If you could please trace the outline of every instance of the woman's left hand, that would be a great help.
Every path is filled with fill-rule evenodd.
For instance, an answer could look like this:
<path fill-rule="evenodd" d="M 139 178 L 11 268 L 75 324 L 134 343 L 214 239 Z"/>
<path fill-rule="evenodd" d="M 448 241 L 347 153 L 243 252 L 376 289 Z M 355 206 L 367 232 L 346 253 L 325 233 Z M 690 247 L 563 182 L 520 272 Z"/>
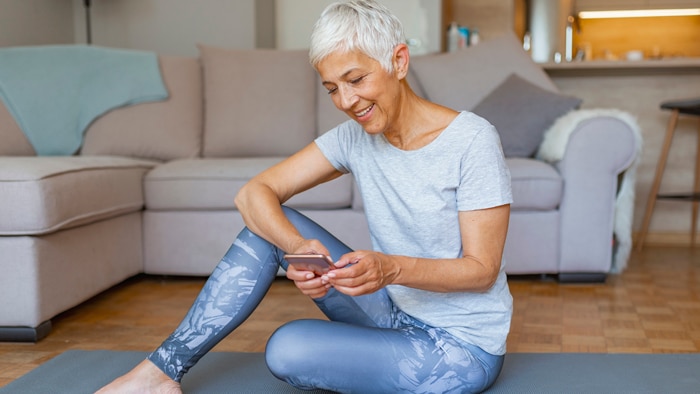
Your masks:
<path fill-rule="evenodd" d="M 328 282 L 337 290 L 347 295 L 356 296 L 372 293 L 392 283 L 394 279 L 398 274 L 398 266 L 390 256 L 381 253 L 370 251 L 356 251 L 343 255 L 336 263 L 336 269 L 329 272 L 322 277 L 323 280 Z"/>

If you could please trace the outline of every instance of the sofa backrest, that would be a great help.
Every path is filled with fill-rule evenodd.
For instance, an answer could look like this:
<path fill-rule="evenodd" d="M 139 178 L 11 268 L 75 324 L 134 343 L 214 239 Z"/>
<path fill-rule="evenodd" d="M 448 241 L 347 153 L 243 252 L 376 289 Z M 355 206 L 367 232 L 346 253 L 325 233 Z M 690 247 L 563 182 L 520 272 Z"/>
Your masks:
<path fill-rule="evenodd" d="M 202 82 L 200 61 L 193 57 L 159 56 L 161 73 L 170 97 L 164 101 L 144 103 L 113 110 L 94 121 L 86 132 L 81 152 L 82 155 L 116 155 L 161 160 L 198 157 L 201 151 L 203 115 Z"/>
<path fill-rule="evenodd" d="M 307 50 L 270 50 L 266 49 L 234 50 L 199 45 L 204 78 L 205 115 L 203 157 L 242 157 L 291 155 L 312 141 L 316 135 L 316 123 L 315 110 L 316 100 L 314 70 L 309 64 Z"/>
<path fill-rule="evenodd" d="M 453 52 L 433 54 L 415 57 L 411 61 L 411 70 L 423 88 L 428 99 L 456 110 L 471 110 L 512 74 L 517 74 L 527 81 L 548 91 L 556 92 L 559 90 L 539 64 L 534 63 L 528 53 L 524 51 L 521 43 L 514 33 L 510 32 L 494 38 L 482 41 L 477 45 Z"/>
<path fill-rule="evenodd" d="M 0 156 L 35 156 L 36 154 L 28 139 L 24 134 L 12 115 L 5 106 L 2 100 L 0 100 Z"/>

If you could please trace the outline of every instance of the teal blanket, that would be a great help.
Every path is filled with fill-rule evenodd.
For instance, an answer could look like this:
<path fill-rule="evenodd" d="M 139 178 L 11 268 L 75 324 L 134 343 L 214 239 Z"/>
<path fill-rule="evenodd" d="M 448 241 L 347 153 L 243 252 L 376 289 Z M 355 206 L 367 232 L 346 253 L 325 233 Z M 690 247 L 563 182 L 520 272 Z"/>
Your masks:
<path fill-rule="evenodd" d="M 56 45 L 54 46 L 14 47 L 0 49 L 0 97 L 23 131 L 38 155 L 72 155 L 81 147 L 85 130 L 98 117 L 115 108 L 148 101 L 164 100 L 169 96 L 161 76 L 156 53 L 104 48 L 82 45 Z"/>

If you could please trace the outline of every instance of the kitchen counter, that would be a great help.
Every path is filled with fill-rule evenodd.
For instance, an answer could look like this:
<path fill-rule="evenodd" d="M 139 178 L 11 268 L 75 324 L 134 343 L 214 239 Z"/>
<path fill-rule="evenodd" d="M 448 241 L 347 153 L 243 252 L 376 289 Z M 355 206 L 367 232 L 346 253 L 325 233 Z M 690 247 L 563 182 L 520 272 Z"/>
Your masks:
<path fill-rule="evenodd" d="M 639 75 L 662 74 L 697 74 L 700 70 L 700 58 L 684 57 L 686 58 L 679 58 L 654 59 L 634 61 L 620 60 L 603 60 L 581 61 L 554 63 L 541 63 L 544 70 L 551 76 L 567 76 L 608 75 Z"/>

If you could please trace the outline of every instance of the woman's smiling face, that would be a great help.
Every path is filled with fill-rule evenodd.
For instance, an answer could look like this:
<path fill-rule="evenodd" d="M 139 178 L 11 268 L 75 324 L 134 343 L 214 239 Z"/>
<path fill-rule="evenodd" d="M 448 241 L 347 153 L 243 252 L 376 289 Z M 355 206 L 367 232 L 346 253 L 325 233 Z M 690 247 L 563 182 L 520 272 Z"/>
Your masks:
<path fill-rule="evenodd" d="M 336 107 L 361 124 L 367 133 L 376 134 L 385 132 L 398 112 L 399 105 L 398 101 L 400 86 L 400 81 L 391 73 L 382 68 L 379 62 L 359 51 L 335 52 L 328 56 L 318 64 L 317 69 L 324 85 L 332 99 Z"/>

